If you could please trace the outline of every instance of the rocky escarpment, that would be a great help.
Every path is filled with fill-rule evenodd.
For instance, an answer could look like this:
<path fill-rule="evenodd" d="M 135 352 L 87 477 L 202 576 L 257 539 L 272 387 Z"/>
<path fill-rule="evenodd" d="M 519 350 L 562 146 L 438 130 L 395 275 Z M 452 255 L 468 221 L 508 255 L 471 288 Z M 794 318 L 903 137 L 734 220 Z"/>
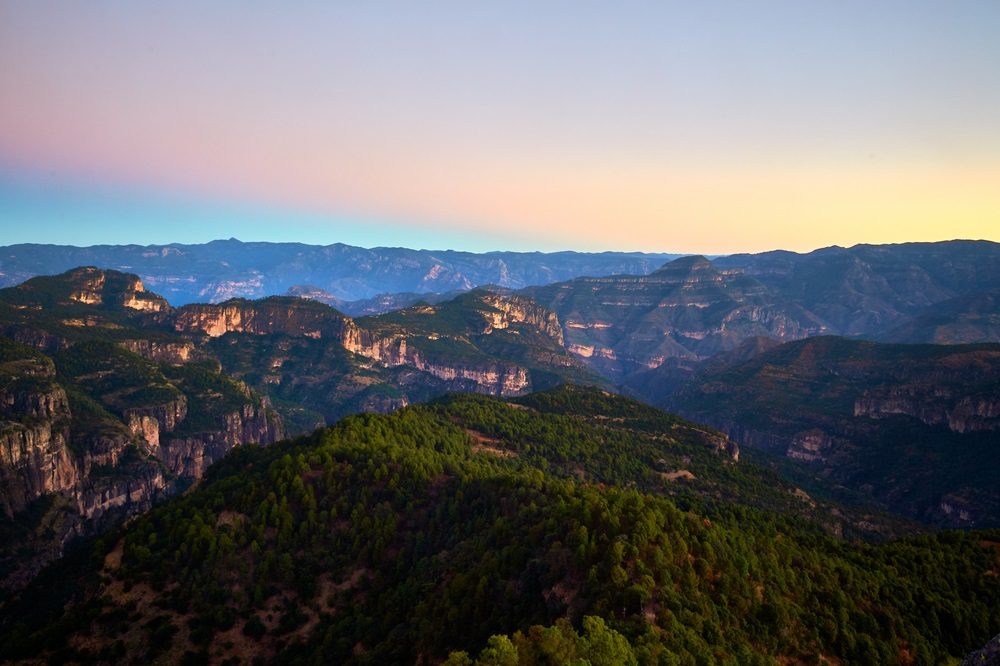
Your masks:
<path fill-rule="evenodd" d="M 352 326 L 342 339 L 342 344 L 349 351 L 389 367 L 409 366 L 445 381 L 469 382 L 480 392 L 493 395 L 504 396 L 520 395 L 530 389 L 530 378 L 526 369 L 514 363 L 484 358 L 476 358 L 470 361 L 463 361 L 461 357 L 446 359 L 437 355 L 440 360 L 431 360 L 427 352 L 409 342 L 404 334 L 384 336 Z M 489 334 L 495 328 L 506 328 L 507 321 L 499 316 L 484 322 L 484 334 Z"/>
<path fill-rule="evenodd" d="M 541 306 L 531 299 L 515 295 L 502 296 L 494 293 L 484 293 L 481 297 L 482 302 L 489 308 L 478 310 L 486 322 L 481 334 L 488 334 L 497 329 L 506 329 L 515 324 L 524 324 L 551 338 L 560 346 L 564 345 L 563 332 L 558 317 L 555 312 Z"/>
<path fill-rule="evenodd" d="M 524 365 L 492 357 L 482 352 L 489 337 L 504 334 L 520 336 L 524 333 L 536 335 L 556 352 L 563 346 L 562 329 L 556 314 L 527 298 L 479 291 L 436 306 L 417 306 L 381 317 L 367 318 L 345 330 L 341 342 L 347 350 L 391 367 L 405 365 L 413 367 L 444 381 L 470 382 L 476 391 L 499 396 L 515 396 L 532 390 L 530 374 Z M 459 319 L 462 326 L 443 326 L 438 322 Z"/>
<path fill-rule="evenodd" d="M 1000 429 L 1000 396 L 993 394 L 963 395 L 951 386 L 896 386 L 869 391 L 855 401 L 854 416 L 864 416 L 877 419 L 892 415 L 905 415 L 915 418 L 928 425 L 944 425 L 954 432 L 995 431 Z"/>
<path fill-rule="evenodd" d="M 52 357 L 0 336 L 0 511 L 9 526 L 32 522 L 30 534 L 16 543 L 0 544 L 0 596 L 25 584 L 44 563 L 61 556 L 67 544 L 77 536 L 92 534 L 151 507 L 156 501 L 176 491 L 179 481 L 199 478 L 207 467 L 237 445 L 249 442 L 271 443 L 284 436 L 280 418 L 246 386 L 219 374 L 206 364 L 157 365 L 107 342 L 81 342 Z M 189 402 L 195 400 L 197 425 L 193 424 Z M 164 373 L 185 390 L 178 390 Z"/>
<path fill-rule="evenodd" d="M 149 360 L 176 364 L 209 360 L 211 357 L 199 351 L 191 341 L 173 341 L 149 339 L 122 340 L 119 344 L 124 348 Z"/>
<path fill-rule="evenodd" d="M 192 434 L 180 438 L 166 437 L 159 457 L 170 471 L 178 476 L 195 479 L 200 478 L 211 463 L 222 458 L 235 447 L 250 442 L 271 443 L 283 438 L 283 429 L 280 421 L 272 411 L 250 404 L 244 404 L 241 408 L 223 415 L 221 427 Z"/>
<path fill-rule="evenodd" d="M 406 337 L 383 337 L 355 327 L 345 335 L 342 343 L 347 350 L 390 367 L 406 365 L 446 381 L 472 382 L 478 391 L 491 395 L 508 396 L 520 395 L 530 389 L 530 380 L 526 369 L 515 364 L 495 361 L 464 363 L 459 358 L 448 362 L 430 362 L 425 352 L 408 343 Z"/>
<path fill-rule="evenodd" d="M 60 335 L 28 326 L 18 325 L 4 325 L 0 322 L 0 334 L 14 341 L 44 352 L 52 352 L 67 348 L 71 343 Z"/>
<path fill-rule="evenodd" d="M 78 470 L 68 450 L 68 430 L 65 425 L 54 425 L 50 422 L 32 425 L 6 420 L 0 423 L 0 479 L 3 490 L 0 494 L 0 507 L 9 518 L 23 509 L 33 500 L 47 493 L 69 491 L 75 488 L 79 480 Z"/>
<path fill-rule="evenodd" d="M 41 360 L 24 359 L 0 364 L 0 508 L 8 516 L 23 510 L 30 502 L 48 492 L 65 492 L 75 488 L 79 481 L 79 475 L 69 450 L 69 407 L 65 391 L 54 383 L 54 366 Z"/>
<path fill-rule="evenodd" d="M 824 332 L 824 323 L 792 303 L 780 303 L 758 282 L 737 271 L 721 271 L 703 256 L 679 258 L 646 276 L 610 276 L 598 278 L 580 278 L 563 283 L 525 289 L 521 292 L 554 311 L 563 323 L 566 348 L 603 374 L 620 377 L 658 367 L 671 358 L 698 360 L 738 347 L 745 339 L 761 336 L 785 340 L 794 340 Z"/>
<path fill-rule="evenodd" d="M 229 333 L 265 335 L 279 334 L 335 341 L 351 352 L 386 367 L 408 366 L 445 381 L 454 381 L 484 393 L 508 396 L 524 393 L 532 388 L 528 370 L 517 363 L 491 358 L 481 353 L 451 355 L 434 352 L 435 343 L 445 346 L 450 340 L 471 350 L 469 337 L 484 336 L 522 326 L 552 339 L 554 350 L 562 346 L 562 330 L 556 315 L 526 298 L 501 296 L 493 293 L 477 292 L 461 315 L 461 328 L 439 332 L 432 321 L 443 306 L 418 306 L 396 313 L 408 320 L 402 323 L 388 325 L 375 317 L 363 327 L 330 307 L 296 298 L 270 298 L 259 301 L 232 301 L 216 305 L 201 304 L 185 306 L 176 312 L 173 325 L 176 331 L 187 334 L 201 333 L 215 339 Z"/>
<path fill-rule="evenodd" d="M 203 304 L 193 304 L 182 307 L 174 314 L 173 327 L 180 333 L 202 333 L 211 337 L 218 337 L 230 332 L 247 333 L 262 335 L 274 334 L 299 335 L 315 338 L 340 338 L 351 320 L 332 308 L 302 299 L 286 297 L 275 297 L 257 301 L 234 299 L 217 305 Z"/>
<path fill-rule="evenodd" d="M 147 291 L 138 275 L 111 270 L 103 270 L 90 265 L 72 269 L 60 275 L 36 277 L 5 291 L 3 300 L 17 304 L 29 304 L 49 309 L 76 304 L 99 306 L 106 311 L 123 310 L 150 313 L 164 313 L 169 311 L 170 307 L 166 300 L 154 293 Z"/>
<path fill-rule="evenodd" d="M 182 395 L 178 400 L 142 407 L 135 407 L 124 410 L 122 417 L 128 428 L 141 444 L 146 453 L 161 458 L 161 439 L 163 434 L 173 432 L 184 420 L 187 415 L 187 399 Z"/>
<path fill-rule="evenodd" d="M 216 427 L 174 438 L 172 434 L 186 423 L 186 400 L 125 410 L 122 423 L 109 422 L 92 431 L 76 432 L 64 389 L 55 386 L 43 391 L 0 391 L 0 510 L 10 519 L 47 498 L 60 498 L 53 508 L 41 514 L 41 525 L 47 525 L 44 538 L 36 534 L 24 544 L 8 544 L 31 554 L 27 561 L 0 547 L 0 561 L 7 562 L 0 578 L 0 594 L 22 587 L 45 563 L 61 557 L 67 544 L 75 537 L 100 531 L 123 519 L 150 509 L 155 502 L 176 492 L 179 480 L 198 479 L 213 461 L 220 459 L 235 446 L 249 442 L 271 443 L 284 435 L 278 415 L 258 403 L 249 402 L 222 416 Z"/>
<path fill-rule="evenodd" d="M 156 501 L 174 493 L 174 484 L 165 477 L 162 466 L 153 461 L 146 461 L 140 464 L 130 465 L 126 474 L 121 471 L 113 475 L 88 477 L 81 486 L 79 494 L 79 509 L 81 514 L 91 522 L 91 529 L 99 529 L 111 525 L 113 521 L 135 515 L 150 509 Z"/>
<path fill-rule="evenodd" d="M 136 275 L 114 271 L 107 271 L 92 267 L 84 267 L 70 271 L 67 283 L 71 287 L 68 295 L 71 300 L 90 305 L 117 305 L 134 310 L 150 312 L 163 312 L 171 309 L 165 299 L 145 290 L 143 283 Z"/>
<path fill-rule="evenodd" d="M 778 345 L 736 364 L 702 365 L 662 404 L 684 416 L 717 427 L 740 443 L 799 463 L 829 480 L 869 496 L 901 514 L 949 527 L 989 526 L 1000 522 L 1000 498 L 992 471 L 1000 461 L 995 435 L 1000 429 L 1000 346 L 993 344 L 944 346 L 883 344 L 835 337 L 820 337 Z"/>

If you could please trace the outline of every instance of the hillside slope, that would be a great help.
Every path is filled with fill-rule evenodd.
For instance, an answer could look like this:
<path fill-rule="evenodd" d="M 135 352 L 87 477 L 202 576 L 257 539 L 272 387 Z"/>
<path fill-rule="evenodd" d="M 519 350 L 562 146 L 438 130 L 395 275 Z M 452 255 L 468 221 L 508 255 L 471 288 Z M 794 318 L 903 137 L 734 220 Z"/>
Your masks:
<path fill-rule="evenodd" d="M 264 661 L 360 664 L 437 663 L 454 651 L 516 653 L 523 664 L 602 647 L 613 663 L 728 664 L 823 663 L 933 664 L 966 653 L 995 634 L 1000 607 L 996 533 L 952 533 L 869 546 L 829 537 L 810 523 L 752 505 L 802 501 L 764 469 L 735 462 L 717 434 L 640 404 L 592 390 L 564 389 L 512 400 L 463 395 L 386 415 L 357 415 L 310 437 L 269 447 L 242 447 L 211 469 L 199 488 L 154 510 L 94 546 L 87 556 L 62 563 L 0 612 L 0 651 L 12 660 L 41 661 L 232 663 Z M 693 477 L 667 472 L 683 464 Z M 469 663 L 455 652 L 448 663 Z"/>
<path fill-rule="evenodd" d="M 826 479 L 872 495 L 895 512 L 934 523 L 956 527 L 1000 524 L 1000 496 L 993 471 L 1000 462 L 1000 345 L 905 345 L 883 344 L 832 337 L 821 337 L 778 345 L 738 364 L 706 365 L 662 403 L 669 408 L 723 430 L 740 443 L 785 456 L 820 472 Z"/>
<path fill-rule="evenodd" d="M 0 590 L 18 587 L 46 561 L 61 554 L 74 537 L 95 532 L 150 507 L 152 503 L 199 478 L 204 470 L 235 446 L 250 442 L 272 443 L 288 432 L 298 435 L 362 410 L 385 412 L 455 390 L 511 396 L 570 380 L 600 384 L 604 381 L 564 352 L 556 316 L 525 299 L 475 291 L 438 306 L 422 306 L 357 322 L 321 303 L 279 296 L 255 301 L 236 299 L 220 304 L 191 304 L 175 310 L 161 297 L 146 290 L 137 276 L 89 267 L 39 278 L 0 291 L 0 508 L 5 516 L 0 529 L 11 536 L 0 550 Z"/>

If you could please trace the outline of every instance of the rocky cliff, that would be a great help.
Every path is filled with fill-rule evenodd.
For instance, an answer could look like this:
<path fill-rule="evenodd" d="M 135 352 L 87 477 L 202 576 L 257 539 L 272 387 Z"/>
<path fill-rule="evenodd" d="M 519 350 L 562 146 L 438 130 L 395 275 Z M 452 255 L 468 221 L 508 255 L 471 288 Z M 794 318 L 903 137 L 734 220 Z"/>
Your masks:
<path fill-rule="evenodd" d="M 80 413 L 75 414 L 63 388 L 55 384 L 40 385 L 36 377 L 32 386 L 9 385 L 0 390 L 0 510 L 11 520 L 50 496 L 60 496 L 58 520 L 50 511 L 40 514 L 41 524 L 53 524 L 46 539 L 34 535 L 28 544 L 8 544 L 21 550 L 31 548 L 30 567 L 18 558 L 0 578 L 0 591 L 18 589 L 47 561 L 59 557 L 72 538 L 102 530 L 120 520 L 149 509 L 158 500 L 175 492 L 178 483 L 200 478 L 206 468 L 236 446 L 248 442 L 270 443 L 284 436 L 280 419 L 247 391 L 247 402 L 218 417 L 210 426 L 177 438 L 172 434 L 187 424 L 187 399 L 126 409 L 117 420 L 110 412 L 96 408 L 84 398 L 77 398 Z M 0 561 L 10 558 L 5 548 L 0 548 Z"/>
<path fill-rule="evenodd" d="M 170 307 L 166 300 L 158 295 L 146 290 L 142 280 L 134 274 L 96 268 L 91 265 L 72 269 L 60 275 L 40 276 L 29 280 L 12 289 L 4 290 L 4 300 L 10 303 L 40 307 L 51 310 L 60 306 L 69 306 L 76 304 L 99 306 L 99 310 L 112 311 L 119 309 L 149 313 L 160 313 L 169 311 Z"/>
<path fill-rule="evenodd" d="M 143 338 L 141 339 L 124 340 L 119 343 L 122 347 L 149 360 L 176 364 L 209 360 L 212 358 L 198 351 L 193 343 L 187 340 L 181 341 L 172 341 Z"/>
<path fill-rule="evenodd" d="M 720 268 L 739 270 L 757 280 L 783 301 L 796 303 L 824 321 L 829 334 L 873 336 L 879 338 L 886 329 L 901 325 L 910 318 L 927 312 L 927 308 L 958 296 L 986 289 L 996 289 L 1000 281 L 1000 244 L 984 241 L 950 241 L 937 243 L 910 243 L 894 245 L 859 245 L 849 248 L 831 247 L 804 254 L 780 251 L 719 257 L 715 262 Z M 998 341 L 997 338 L 982 340 L 978 339 L 955 339 L 950 342 Z M 923 342 L 931 340 L 897 338 L 896 341 Z"/>
<path fill-rule="evenodd" d="M 381 367 L 390 368 L 405 366 L 427 374 L 456 390 L 472 390 L 495 395 L 518 395 L 532 389 L 531 374 L 528 368 L 508 356 L 500 359 L 477 342 L 491 336 L 517 338 L 514 346 L 543 346 L 551 358 L 547 363 L 560 367 L 577 370 L 562 350 L 562 330 L 555 314 L 524 297 L 475 292 L 438 305 L 419 305 L 379 317 L 366 317 L 356 322 L 329 307 L 298 298 L 278 297 L 254 301 L 235 300 L 216 305 L 202 304 L 184 306 L 174 313 L 173 330 L 183 334 L 202 334 L 218 339 L 227 334 L 280 335 L 332 343 Z M 271 367 L 278 367 L 286 361 L 275 358 Z"/>
<path fill-rule="evenodd" d="M 447 382 L 456 381 L 472 383 L 477 391 L 491 395 L 506 396 L 520 395 L 530 389 L 530 380 L 526 369 L 513 363 L 478 358 L 468 359 L 459 358 L 436 361 L 429 360 L 426 352 L 408 342 L 403 335 L 383 337 L 353 325 L 340 340 L 346 350 L 390 367 L 405 365 Z M 487 321 L 484 327 L 490 330 L 493 324 Z M 430 338 L 437 341 L 441 338 Z"/>
<path fill-rule="evenodd" d="M 1000 525 L 1000 499 L 991 470 L 1000 462 L 1000 452 L 994 444 L 1000 425 L 1000 402 L 996 390 L 1000 377 L 1000 345 L 889 345 L 839 338 L 823 337 L 787 343 L 764 351 L 743 362 L 702 366 L 664 402 L 668 408 L 724 431 L 744 447 L 758 448 L 802 465 L 843 486 L 868 495 L 897 512 L 935 524 L 955 527 Z"/>
<path fill-rule="evenodd" d="M 176 331 L 184 333 L 202 333 L 211 337 L 218 337 L 231 332 L 265 335 L 272 334 L 300 335 L 314 338 L 329 337 L 339 339 L 351 320 L 329 307 L 302 299 L 287 297 L 274 297 L 257 301 L 237 299 L 215 305 L 205 304 L 193 304 L 182 307 L 174 314 L 173 325 Z"/>
<path fill-rule="evenodd" d="M 9 517 L 22 510 L 32 501 L 48 492 L 65 492 L 75 488 L 79 481 L 78 471 L 69 452 L 69 407 L 65 391 L 55 383 L 55 369 L 51 361 L 24 353 L 24 357 L 0 363 L 0 508 Z M 7 346 L 5 357 L 11 358 L 11 348 Z"/>
<path fill-rule="evenodd" d="M 164 300 L 145 291 L 136 277 L 84 268 L 55 278 L 36 279 L 16 288 L 0 292 L 0 315 L 16 328 L 17 339 L 0 335 L 0 518 L 16 525 L 36 520 L 24 542 L 0 544 L 0 590 L 12 589 L 23 583 L 46 560 L 59 556 L 74 537 L 95 532 L 144 510 L 186 482 L 200 477 L 206 467 L 236 445 L 251 441 L 269 443 L 284 436 L 280 419 L 255 392 L 219 372 L 219 362 L 195 348 L 194 342 L 165 333 L 158 323 L 171 314 Z M 12 558 L 12 547 L 23 555 Z"/>
<path fill-rule="evenodd" d="M 521 292 L 556 312 L 563 325 L 566 348 L 601 373 L 618 378 L 660 366 L 669 358 L 698 360 L 735 348 L 746 339 L 762 336 L 783 340 L 792 340 L 822 333 L 826 328 L 824 322 L 793 304 L 779 302 L 762 284 L 738 271 L 722 271 L 702 256 L 675 259 L 647 276 L 612 276 L 600 278 L 582 278 L 543 287 L 530 287 Z"/>
<path fill-rule="evenodd" d="M 219 427 L 178 438 L 167 437 L 159 457 L 170 471 L 180 477 L 198 480 L 210 465 L 223 457 L 235 447 L 250 442 L 265 444 L 275 442 L 283 437 L 283 426 L 274 412 L 248 403 L 238 409 L 223 415 Z"/>
<path fill-rule="evenodd" d="M 969 395 L 960 389 L 948 386 L 927 385 L 919 386 L 908 385 L 879 388 L 868 391 L 854 402 L 854 416 L 865 416 L 876 419 L 899 414 L 909 416 L 929 425 L 943 425 L 955 432 L 992 431 L 1000 430 L 1000 397 L 995 393 Z"/>
<path fill-rule="evenodd" d="M 472 382 L 479 392 L 503 396 L 519 395 L 530 390 L 531 384 L 527 369 L 515 363 L 489 357 L 481 353 L 471 354 L 468 349 L 459 354 L 436 353 L 436 348 L 450 344 L 478 349 L 472 340 L 493 334 L 498 331 L 513 332 L 515 328 L 524 327 L 550 339 L 557 346 L 563 346 L 562 332 L 555 314 L 526 298 L 513 296 L 507 297 L 487 292 L 476 293 L 439 306 L 416 306 L 382 318 L 371 318 L 345 329 L 341 342 L 347 350 L 389 366 L 407 365 L 446 381 Z M 444 323 L 460 314 L 461 327 Z M 435 319 L 444 320 L 442 327 Z"/>

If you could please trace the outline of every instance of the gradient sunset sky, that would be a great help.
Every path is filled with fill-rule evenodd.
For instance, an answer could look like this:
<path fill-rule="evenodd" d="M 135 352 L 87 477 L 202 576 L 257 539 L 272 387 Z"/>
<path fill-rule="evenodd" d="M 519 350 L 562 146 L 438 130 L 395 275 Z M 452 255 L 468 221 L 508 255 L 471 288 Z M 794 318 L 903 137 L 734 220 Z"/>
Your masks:
<path fill-rule="evenodd" d="M 473 250 L 632 250 L 708 254 L 961 238 L 1000 240 L 1000 0 L 585 2 L 484 2 L 0 1 L 0 245 L 28 242 L 72 244 L 202 242 L 218 238 Z"/>

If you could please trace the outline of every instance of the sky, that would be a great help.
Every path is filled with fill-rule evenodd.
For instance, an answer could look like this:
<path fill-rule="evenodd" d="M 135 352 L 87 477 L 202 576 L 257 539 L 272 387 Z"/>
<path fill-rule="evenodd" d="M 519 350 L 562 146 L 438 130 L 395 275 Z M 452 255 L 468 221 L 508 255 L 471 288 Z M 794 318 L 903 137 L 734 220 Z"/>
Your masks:
<path fill-rule="evenodd" d="M 583 0 L 479 2 L 345 1 L 337 2 L 0 0 L 0 245 L 34 242 L 80 245 L 194 243 L 220 238 L 467 250 L 613 250 L 715 254 L 965 238 L 1000 239 L 1000 1 L 852 0 L 594 2 Z"/>

